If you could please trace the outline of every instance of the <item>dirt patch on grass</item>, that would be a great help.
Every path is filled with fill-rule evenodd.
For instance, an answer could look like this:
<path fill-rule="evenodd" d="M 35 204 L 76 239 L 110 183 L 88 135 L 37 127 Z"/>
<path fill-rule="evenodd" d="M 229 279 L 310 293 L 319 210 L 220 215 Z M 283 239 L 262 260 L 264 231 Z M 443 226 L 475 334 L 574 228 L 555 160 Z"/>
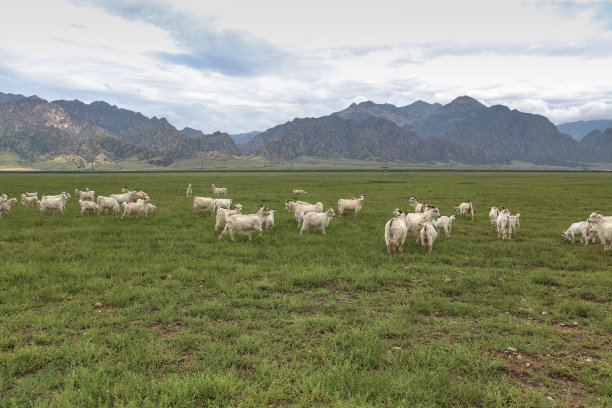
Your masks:
<path fill-rule="evenodd" d="M 187 370 L 189 366 L 192 357 L 192 353 L 188 353 L 184 355 L 183 356 L 181 360 L 178 364 L 178 368 L 179 372 L 183 372 Z"/>
<path fill-rule="evenodd" d="M 508 349 L 503 351 L 494 351 L 493 356 L 503 361 L 504 365 L 503 371 L 522 386 L 546 395 L 547 400 L 556 401 L 561 407 L 588 407 L 587 397 L 593 393 L 582 383 L 562 374 L 555 369 L 560 363 L 557 358 L 547 355 L 543 357 L 525 354 L 517 350 L 512 350 Z M 546 385 L 540 382 L 535 378 L 541 377 L 540 374 L 549 379 L 550 383 Z M 556 372 L 559 375 L 552 375 Z"/>
<path fill-rule="evenodd" d="M 152 331 L 160 336 L 167 338 L 174 338 L 179 336 L 182 331 L 182 327 L 179 325 L 167 325 L 158 321 L 156 324 L 151 327 Z"/>

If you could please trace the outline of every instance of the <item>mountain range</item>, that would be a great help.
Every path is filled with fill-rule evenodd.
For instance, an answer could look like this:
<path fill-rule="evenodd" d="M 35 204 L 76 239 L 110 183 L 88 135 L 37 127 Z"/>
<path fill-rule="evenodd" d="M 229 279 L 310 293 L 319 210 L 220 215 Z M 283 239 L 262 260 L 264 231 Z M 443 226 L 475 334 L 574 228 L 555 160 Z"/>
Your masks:
<path fill-rule="evenodd" d="M 77 100 L 71 101 L 61 100 L 50 102 L 40 98 L 0 93 L 0 151 L 6 151 L 17 154 L 27 165 L 42 157 L 57 155 L 67 155 L 76 156 L 75 162 L 82 166 L 89 162 L 119 161 L 132 157 L 142 160 L 148 160 L 150 164 L 165 166 L 178 159 L 185 159 L 197 157 L 199 153 L 216 151 L 230 155 L 239 153 L 236 145 L 228 134 L 219 132 L 209 135 L 187 128 L 183 132 L 179 131 L 164 118 L 148 118 L 142 114 L 112 106 L 106 102 L 98 101 L 86 104 Z"/>
<path fill-rule="evenodd" d="M 582 121 L 570 122 L 558 125 L 557 127 L 560 132 L 565 133 L 570 135 L 578 141 L 582 141 L 582 138 L 594 130 L 599 130 L 603 132 L 607 129 L 612 127 L 612 118 L 607 120 L 598 120 Z"/>
<path fill-rule="evenodd" d="M 77 167 L 84 167 L 91 162 L 119 162 L 127 159 L 146 160 L 150 165 L 165 166 L 176 160 L 206 157 L 207 152 L 218 152 L 226 156 L 249 155 L 261 156 L 271 161 L 290 160 L 305 156 L 329 159 L 348 159 L 421 163 L 462 163 L 470 165 L 494 165 L 508 163 L 514 160 L 544 165 L 581 166 L 587 163 L 612 163 L 612 129 L 600 130 L 596 127 L 579 142 L 556 126 L 543 116 L 512 110 L 503 105 L 487 106 L 468 96 L 459 97 L 445 105 L 418 101 L 403 107 L 371 102 L 355 103 L 341 111 L 317 118 L 298 118 L 264 131 L 230 136 L 220 132 L 209 134 L 187 127 L 179 131 L 164 118 L 152 118 L 99 101 L 86 104 L 77 100 L 71 101 L 60 100 L 49 102 L 38 97 L 0 93 L 0 150 L 14 154 L 26 165 L 58 156 L 69 157 Z M 590 125 L 582 122 L 582 132 Z"/>

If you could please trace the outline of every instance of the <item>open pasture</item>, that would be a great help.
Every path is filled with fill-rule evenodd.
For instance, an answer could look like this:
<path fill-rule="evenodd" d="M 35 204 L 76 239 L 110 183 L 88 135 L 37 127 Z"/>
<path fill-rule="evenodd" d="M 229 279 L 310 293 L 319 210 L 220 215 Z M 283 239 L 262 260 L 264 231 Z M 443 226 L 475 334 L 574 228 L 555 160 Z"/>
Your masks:
<path fill-rule="evenodd" d="M 0 406 L 145 406 L 150 407 L 237 406 L 345 406 L 603 407 L 612 405 L 612 313 L 612 255 L 599 243 L 585 248 L 562 241 L 561 231 L 599 209 L 612 216 L 612 175 L 569 173 L 394 172 L 385 180 L 381 172 L 249 172 L 239 173 L 65 174 L 2 174 L 0 191 L 15 197 L 28 190 L 48 194 L 70 191 L 66 214 L 39 214 L 38 209 L 18 206 L 0 220 Z M 431 253 L 424 253 L 409 235 L 403 253 L 387 256 L 382 229 L 396 207 L 412 211 L 407 200 L 412 196 L 439 206 L 442 215 L 454 215 L 454 205 L 463 201 L 474 203 L 476 221 L 455 215 L 452 238 L 439 234 Z M 193 198 L 185 197 L 186 184 L 193 183 L 193 196 L 212 196 L 211 183 L 228 188 L 228 196 L 244 206 L 244 213 L 255 213 L 260 203 L 277 210 L 275 228 L 250 242 L 245 235 L 218 240 L 213 214 L 192 211 Z M 147 218 L 122 220 L 119 215 L 81 215 L 74 189 L 87 187 L 103 195 L 120 192 L 123 186 L 147 192 L 158 211 Z M 367 194 L 360 215 L 332 219 L 324 237 L 316 228 L 301 236 L 293 217 L 283 206 L 295 187 L 309 192 L 302 199 L 337 209 L 337 199 Z M 489 205 L 505 206 L 521 216 L 521 230 L 508 241 L 501 242 L 488 220 Z"/>

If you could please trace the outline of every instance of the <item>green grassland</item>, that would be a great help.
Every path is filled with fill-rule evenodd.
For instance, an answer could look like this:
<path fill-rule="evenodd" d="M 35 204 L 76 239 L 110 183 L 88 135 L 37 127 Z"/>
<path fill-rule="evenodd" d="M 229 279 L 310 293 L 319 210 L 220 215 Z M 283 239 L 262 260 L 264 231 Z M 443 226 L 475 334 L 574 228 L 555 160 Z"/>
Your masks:
<path fill-rule="evenodd" d="M 13 196 L 28 191 L 50 194 L 88 187 L 103 195 L 118 192 L 124 185 L 147 192 L 159 210 L 147 218 L 121 220 L 119 215 L 80 215 L 76 197 L 67 202 L 67 214 L 39 214 L 37 210 L 18 206 L 0 220 L 0 406 L 96 407 L 312 406 L 463 407 L 603 407 L 612 405 L 612 255 L 599 244 L 583 247 L 562 242 L 561 231 L 596 209 L 611 214 L 612 174 L 589 173 L 391 172 L 385 180 L 381 172 L 300 172 L 77 174 L 1 174 L 0 191 Z M 382 229 L 396 207 L 411 209 L 406 202 L 412 196 L 438 205 L 443 215 L 451 215 L 457 202 L 472 201 L 477 220 L 457 217 L 451 238 L 439 236 L 431 253 L 424 253 L 410 236 L 402 254 L 387 256 Z M 228 188 L 230 196 L 254 213 L 261 203 L 278 210 L 275 228 L 260 236 L 217 239 L 213 215 L 192 212 L 192 199 L 184 197 L 188 181 L 193 184 L 194 195 L 209 196 L 211 182 Z M 308 190 L 307 200 L 336 208 L 337 199 L 367 194 L 360 215 L 333 218 L 325 236 L 315 230 L 300 236 L 292 215 L 283 209 L 293 187 Z M 489 224 L 488 209 L 493 204 L 521 213 L 521 231 L 503 243 Z"/>
<path fill-rule="evenodd" d="M 190 171 L 237 169 L 246 170 L 267 170 L 271 169 L 291 171 L 298 170 L 321 170 L 354 169 L 362 170 L 367 169 L 375 171 L 384 166 L 394 170 L 416 170 L 433 169 L 456 170 L 494 170 L 517 171 L 540 171 L 559 170 L 580 171 L 584 170 L 603 171 L 612 171 L 612 164 L 606 163 L 592 163 L 579 167 L 570 167 L 536 164 L 514 160 L 506 164 L 495 164 L 478 166 L 454 162 L 419 163 L 394 161 L 361 160 L 341 158 L 328 159 L 304 156 L 289 160 L 271 161 L 261 156 L 252 155 L 248 156 L 232 156 L 216 152 L 200 153 L 198 157 L 190 159 L 176 160 L 164 167 L 159 167 L 135 156 L 118 161 L 95 162 L 93 166 L 95 171 Z M 57 156 L 42 156 L 32 163 L 26 164 L 14 153 L 0 151 L 0 171 L 17 169 L 47 171 L 76 171 L 91 172 L 92 164 L 86 162 L 82 156 L 65 154 Z"/>

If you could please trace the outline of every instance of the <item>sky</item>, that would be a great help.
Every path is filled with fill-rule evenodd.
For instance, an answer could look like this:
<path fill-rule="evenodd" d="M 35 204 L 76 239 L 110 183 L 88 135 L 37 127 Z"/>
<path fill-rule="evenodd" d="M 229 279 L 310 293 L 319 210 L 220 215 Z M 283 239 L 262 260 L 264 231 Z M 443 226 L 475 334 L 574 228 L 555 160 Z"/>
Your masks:
<path fill-rule="evenodd" d="M 220 131 L 231 133 L 262 131 L 297 117 L 319 117 L 344 109 L 354 102 L 370 101 L 405 106 L 418 100 L 444 104 L 466 94 L 489 106 L 499 103 L 520 111 L 544 115 L 557 124 L 579 120 L 612 119 L 612 0 L 550 0 L 546 1 L 466 0 L 381 0 L 373 1 L 351 0 L 238 0 L 234 1 L 148 0 L 22 0 L 4 2 L 0 9 L 0 92 L 38 96 L 47 100 L 78 99 L 87 103 L 100 100 L 153 117 L 164 117 L 179 129 L 187 126 L 209 133 Z"/>

